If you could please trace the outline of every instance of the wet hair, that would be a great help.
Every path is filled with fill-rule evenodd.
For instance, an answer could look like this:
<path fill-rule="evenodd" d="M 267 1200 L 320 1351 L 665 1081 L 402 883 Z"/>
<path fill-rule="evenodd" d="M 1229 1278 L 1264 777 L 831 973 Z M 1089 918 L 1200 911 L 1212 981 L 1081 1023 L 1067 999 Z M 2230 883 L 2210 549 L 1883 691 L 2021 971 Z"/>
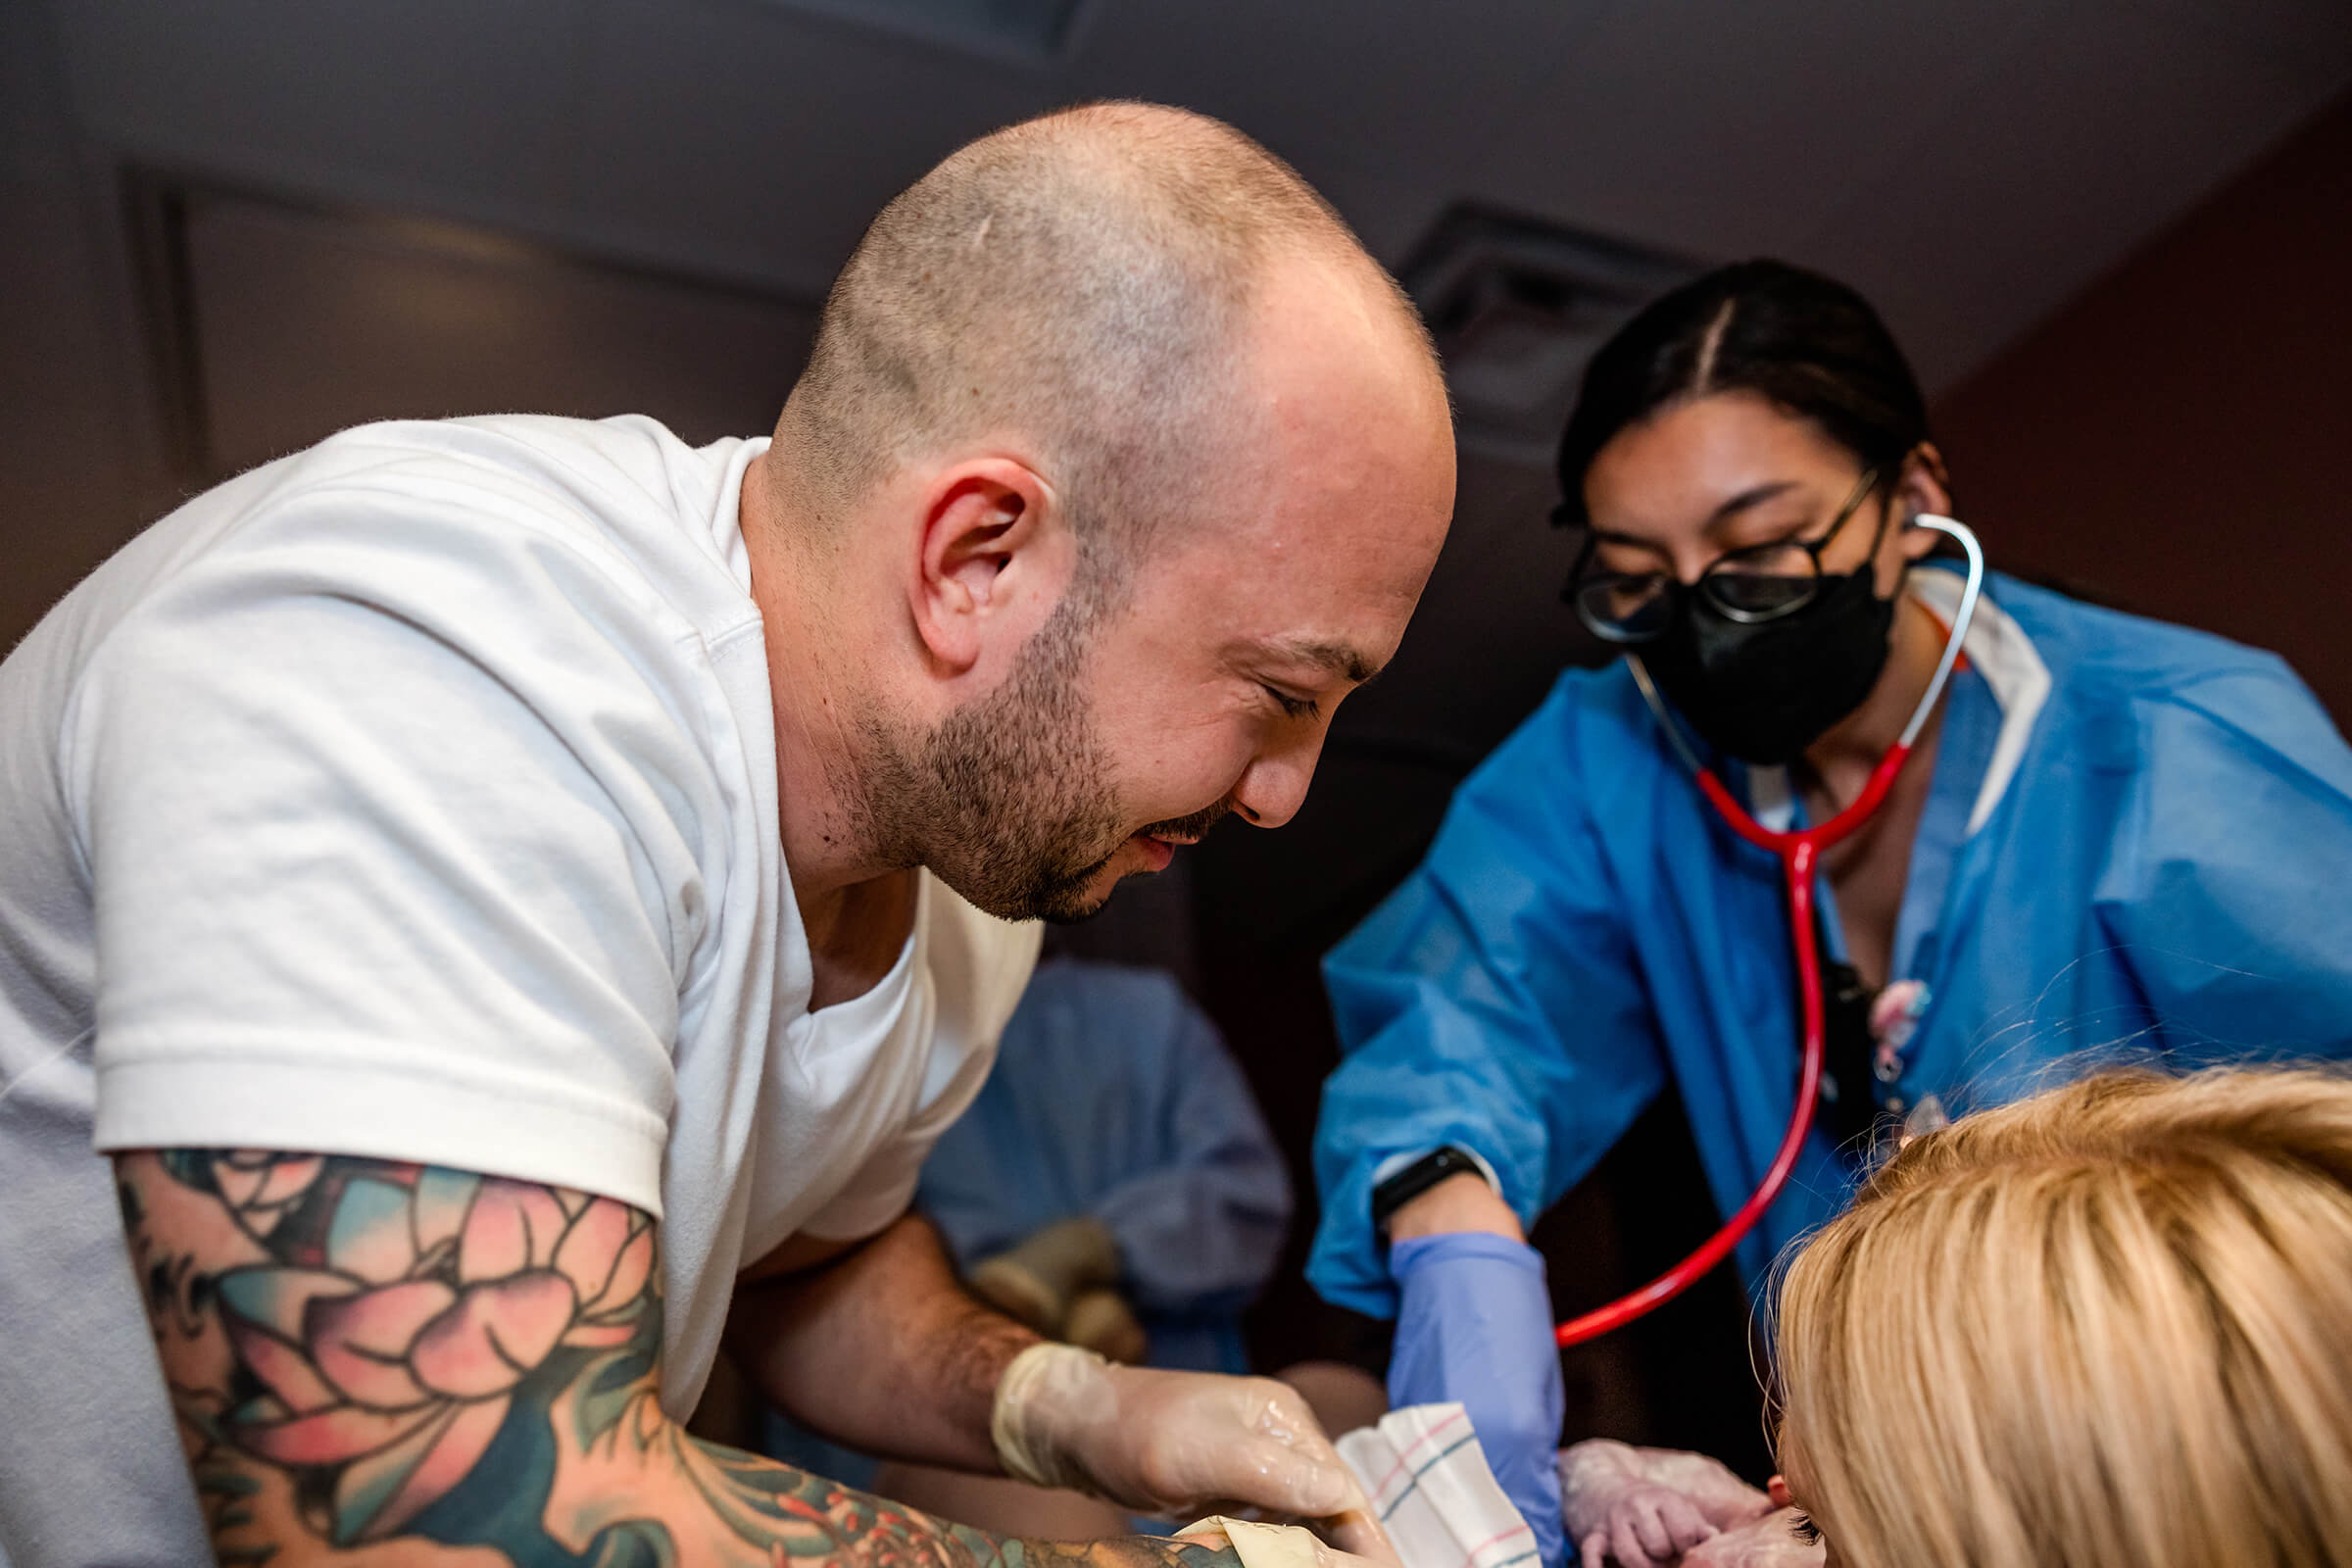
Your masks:
<path fill-rule="evenodd" d="M 2218 1068 L 2180 1078 L 2120 1069 L 1970 1117 L 1913 1141 L 1866 1183 L 1853 1205 L 1797 1253 L 1777 1293 L 1783 1466 L 1844 1561 L 1861 1568 L 1926 1563 L 2066 1563 L 2072 1568 L 2220 1568 L 2232 1564 L 2352 1565 L 2352 1083 L 2336 1068 Z"/>
<path fill-rule="evenodd" d="M 1782 262 L 1756 259 L 1710 271 L 1650 303 L 1608 340 L 1590 362 L 1557 456 L 1563 498 L 1560 522 L 1585 524 L 1584 480 L 1596 456 L 1618 433 L 1674 405 L 1709 394 L 1746 390 L 1811 424 L 1888 478 L 1930 434 L 1925 397 L 1899 346 L 1869 303 L 1843 283 Z"/>

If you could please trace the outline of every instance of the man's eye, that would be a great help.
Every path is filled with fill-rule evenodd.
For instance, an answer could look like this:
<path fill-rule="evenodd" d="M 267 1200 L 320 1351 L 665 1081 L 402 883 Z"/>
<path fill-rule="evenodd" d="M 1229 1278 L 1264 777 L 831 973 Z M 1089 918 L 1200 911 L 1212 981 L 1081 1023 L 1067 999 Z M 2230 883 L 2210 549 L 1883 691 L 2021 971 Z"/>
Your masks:
<path fill-rule="evenodd" d="M 1287 717 L 1294 718 L 1311 717 L 1318 713 L 1318 705 L 1314 700 L 1297 697 L 1269 684 L 1260 683 L 1262 688 L 1276 704 Z"/>

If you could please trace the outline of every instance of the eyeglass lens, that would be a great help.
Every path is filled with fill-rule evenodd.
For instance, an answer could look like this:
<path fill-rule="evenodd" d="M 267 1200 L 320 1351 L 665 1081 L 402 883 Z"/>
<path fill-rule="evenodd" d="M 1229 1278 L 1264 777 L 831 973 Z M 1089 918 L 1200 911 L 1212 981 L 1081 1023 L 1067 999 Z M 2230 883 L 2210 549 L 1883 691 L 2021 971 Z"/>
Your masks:
<path fill-rule="evenodd" d="M 1761 621 L 1790 613 L 1808 604 L 1820 590 L 1819 552 L 1848 519 L 1875 483 L 1875 470 L 1867 473 L 1821 538 L 1807 541 L 1788 539 L 1730 553 L 1708 564 L 1696 587 L 1718 611 L 1740 621 Z M 1614 642 L 1641 642 L 1660 635 L 1672 618 L 1675 596 L 1673 579 L 1665 572 L 1616 573 L 1599 568 L 1589 555 L 1574 594 L 1580 619 L 1598 636 Z"/>

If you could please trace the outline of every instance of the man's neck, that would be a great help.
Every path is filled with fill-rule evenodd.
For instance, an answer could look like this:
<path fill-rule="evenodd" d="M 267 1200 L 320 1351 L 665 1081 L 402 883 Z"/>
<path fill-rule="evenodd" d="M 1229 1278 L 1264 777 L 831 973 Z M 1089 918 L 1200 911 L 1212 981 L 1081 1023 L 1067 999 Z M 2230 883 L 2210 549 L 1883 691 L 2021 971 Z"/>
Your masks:
<path fill-rule="evenodd" d="M 901 868 L 884 863 L 859 776 L 865 744 L 858 729 L 868 699 L 856 678 L 861 651 L 841 641 L 859 617 L 826 612 L 838 560 L 822 560 L 801 543 L 808 533 L 786 508 L 763 459 L 747 470 L 738 512 L 752 573 L 752 594 L 761 613 L 771 694 L 781 847 L 794 890 L 807 917 L 857 885 Z"/>

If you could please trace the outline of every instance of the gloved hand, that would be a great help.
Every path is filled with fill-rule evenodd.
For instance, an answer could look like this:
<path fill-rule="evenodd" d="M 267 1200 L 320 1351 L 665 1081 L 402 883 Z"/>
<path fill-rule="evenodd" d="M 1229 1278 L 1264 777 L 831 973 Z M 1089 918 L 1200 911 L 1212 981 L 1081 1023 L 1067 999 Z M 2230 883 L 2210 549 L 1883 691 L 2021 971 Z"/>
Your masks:
<path fill-rule="evenodd" d="M 1044 1226 L 1010 1249 L 979 1262 L 969 1271 L 968 1282 L 975 1294 L 1038 1333 L 1051 1338 L 1060 1338 L 1073 1300 L 1091 1289 L 1114 1285 L 1121 1271 L 1115 1239 L 1101 1219 L 1084 1213 Z"/>
<path fill-rule="evenodd" d="M 1681 1558 L 1680 1568 L 1820 1568 L 1826 1561 L 1826 1545 L 1818 1542 L 1808 1543 L 1797 1540 L 1790 1530 L 1796 1515 L 1793 1509 L 1776 1511 L 1749 1524 L 1713 1536 Z"/>
<path fill-rule="evenodd" d="M 1113 1363 L 1136 1365 L 1148 1360 L 1149 1337 L 1124 1298 L 1116 1290 L 1097 1288 L 1082 1292 L 1071 1300 L 1057 1337 L 1062 1342 L 1095 1351 Z"/>
<path fill-rule="evenodd" d="M 1271 1380 L 1111 1365 L 1089 1350 L 1052 1344 L 1031 1347 L 1014 1359 L 998 1383 L 991 1433 L 1005 1473 L 1034 1485 L 1074 1489 L 1149 1515 L 1182 1518 L 1234 1502 L 1323 1523 L 1325 1535 L 1343 1550 L 1394 1562 L 1395 1556 L 1356 1481 L 1295 1391 Z"/>
<path fill-rule="evenodd" d="M 1532 1529 L 1544 1568 L 1560 1568 L 1566 1551 L 1555 1455 L 1565 1407 L 1544 1259 L 1526 1244 L 1483 1232 L 1455 1232 L 1400 1240 L 1390 1250 L 1390 1269 L 1402 1294 L 1388 1386 L 1393 1406 L 1457 1400 L 1466 1407 L 1485 1456 L 1497 1481 Z"/>
<path fill-rule="evenodd" d="M 1775 1511 L 1771 1499 L 1711 1457 L 1687 1451 L 1638 1447 L 1605 1440 L 1591 1440 L 1562 1450 L 1558 1458 L 1566 1530 L 1580 1549 L 1583 1568 L 1599 1568 L 1612 1558 L 1621 1568 L 1663 1568 L 1688 1559 L 1683 1554 L 1726 1532 L 1738 1531 Z"/>

